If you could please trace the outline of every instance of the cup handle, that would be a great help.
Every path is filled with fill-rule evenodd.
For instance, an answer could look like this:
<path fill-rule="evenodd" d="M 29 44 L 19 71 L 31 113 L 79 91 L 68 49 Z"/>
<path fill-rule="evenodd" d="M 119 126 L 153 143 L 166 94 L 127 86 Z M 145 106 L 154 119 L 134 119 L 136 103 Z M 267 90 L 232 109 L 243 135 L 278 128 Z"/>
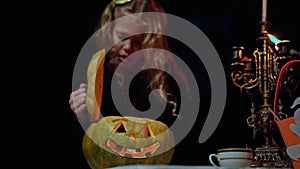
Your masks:
<path fill-rule="evenodd" d="M 212 165 L 217 168 L 221 167 L 219 166 L 218 165 L 214 163 L 213 158 L 215 157 L 218 161 L 218 155 L 214 154 L 210 154 L 209 156 L 209 160 Z"/>

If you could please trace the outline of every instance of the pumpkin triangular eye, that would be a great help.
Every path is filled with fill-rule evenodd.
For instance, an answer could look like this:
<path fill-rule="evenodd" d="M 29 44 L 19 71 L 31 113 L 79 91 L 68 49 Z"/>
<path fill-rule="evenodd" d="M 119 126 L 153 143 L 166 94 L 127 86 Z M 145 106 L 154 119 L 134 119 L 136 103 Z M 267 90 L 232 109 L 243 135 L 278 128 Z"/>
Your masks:
<path fill-rule="evenodd" d="M 126 131 L 124 126 L 121 122 L 118 128 L 116 128 L 115 132 L 118 133 L 125 133 Z"/>
<path fill-rule="evenodd" d="M 140 134 L 144 136 L 150 137 L 154 137 L 154 136 L 151 130 L 149 125 L 147 125 L 142 129 Z"/>

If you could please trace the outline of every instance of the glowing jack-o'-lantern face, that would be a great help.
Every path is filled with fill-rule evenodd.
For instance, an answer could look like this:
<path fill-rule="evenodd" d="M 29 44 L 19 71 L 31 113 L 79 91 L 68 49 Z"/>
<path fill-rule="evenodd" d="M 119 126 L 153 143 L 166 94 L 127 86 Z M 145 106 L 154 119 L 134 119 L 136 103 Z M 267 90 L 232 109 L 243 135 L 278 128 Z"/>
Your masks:
<path fill-rule="evenodd" d="M 174 151 L 174 139 L 173 134 L 168 127 L 168 126 L 161 122 L 145 118 L 114 116 L 103 117 L 98 123 L 94 123 L 90 126 L 85 135 L 83 141 L 83 151 L 86 158 L 91 167 L 95 169 L 107 168 L 110 167 L 123 165 L 146 164 L 167 164 L 171 161 Z"/>

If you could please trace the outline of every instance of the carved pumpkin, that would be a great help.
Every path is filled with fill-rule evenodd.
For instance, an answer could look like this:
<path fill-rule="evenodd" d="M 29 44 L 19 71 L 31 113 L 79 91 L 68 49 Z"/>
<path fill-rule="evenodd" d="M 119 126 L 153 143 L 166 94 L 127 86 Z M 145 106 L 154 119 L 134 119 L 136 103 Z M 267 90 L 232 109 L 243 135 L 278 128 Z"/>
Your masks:
<path fill-rule="evenodd" d="M 129 165 L 156 164 L 169 164 L 172 158 L 174 151 L 174 139 L 173 134 L 168 127 L 168 126 L 161 122 L 154 120 L 144 118 L 113 116 L 107 116 L 96 122 L 91 124 L 84 136 L 82 145 L 83 147 L 83 152 L 89 165 L 94 169 L 102 169 L 116 166 Z"/>

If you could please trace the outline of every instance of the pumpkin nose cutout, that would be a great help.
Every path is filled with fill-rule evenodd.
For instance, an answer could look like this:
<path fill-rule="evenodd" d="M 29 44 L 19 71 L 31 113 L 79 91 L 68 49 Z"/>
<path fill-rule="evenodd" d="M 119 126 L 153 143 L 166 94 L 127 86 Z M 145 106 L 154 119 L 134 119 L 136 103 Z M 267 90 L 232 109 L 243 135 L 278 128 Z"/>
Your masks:
<path fill-rule="evenodd" d="M 134 134 L 131 134 L 129 137 L 130 140 L 135 140 L 136 138 Z"/>

